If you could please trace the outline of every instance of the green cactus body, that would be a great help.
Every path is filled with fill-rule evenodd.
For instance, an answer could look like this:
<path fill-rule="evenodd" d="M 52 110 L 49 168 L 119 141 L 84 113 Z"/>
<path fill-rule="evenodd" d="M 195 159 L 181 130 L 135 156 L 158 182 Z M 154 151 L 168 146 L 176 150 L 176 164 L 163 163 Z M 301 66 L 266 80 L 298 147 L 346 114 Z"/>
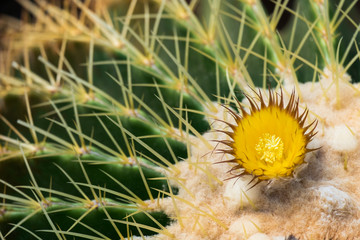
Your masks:
<path fill-rule="evenodd" d="M 301 108 L 305 108 L 302 104 L 312 103 L 305 87 L 311 83 L 324 90 L 323 94 L 317 95 L 319 104 L 324 100 L 334 112 L 343 109 L 344 89 L 352 94 L 360 91 L 355 83 L 359 80 L 358 20 L 355 6 L 358 1 L 299 1 L 292 7 L 285 1 L 274 1 L 272 13 L 265 9 L 264 2 L 259 0 L 221 1 L 147 0 L 129 1 L 65 1 L 59 6 L 43 0 L 32 1 L 20 0 L 25 9 L 23 20 L 0 21 L 5 30 L 1 40 L 0 57 L 0 186 L 2 203 L 0 209 L 0 239 L 129 239 L 136 238 L 175 239 L 250 239 L 251 234 L 262 232 L 274 236 L 275 232 L 285 236 L 317 238 L 332 237 L 341 239 L 343 235 L 336 233 L 330 224 L 341 222 L 338 218 L 327 223 L 320 222 L 329 233 L 320 233 L 323 229 L 299 236 L 307 230 L 289 226 L 280 221 L 279 225 L 287 229 L 282 231 L 268 223 L 249 220 L 247 216 L 277 215 L 275 204 L 297 204 L 302 193 L 317 186 L 311 172 L 304 177 L 270 188 L 260 184 L 252 189 L 242 185 L 233 195 L 228 193 L 237 183 L 228 184 L 226 175 L 240 168 L 231 168 L 213 163 L 224 161 L 230 164 L 234 149 L 226 149 L 222 155 L 217 153 L 218 144 L 231 145 L 224 135 L 235 136 L 223 125 L 224 121 L 234 130 L 235 126 L 229 116 L 238 110 L 227 110 L 221 104 L 237 109 L 245 116 L 241 108 L 250 104 L 252 111 L 257 107 L 243 99 L 244 93 L 250 99 L 255 88 L 263 89 L 254 99 L 261 98 L 267 88 L 281 89 L 281 98 L 289 99 L 293 90 L 298 94 Z M 319 116 L 319 129 L 335 125 L 320 111 L 319 115 L 310 109 L 311 120 Z M 277 28 L 285 12 L 291 16 L 284 28 Z M 347 169 L 348 152 L 342 153 L 345 158 L 344 168 Z M 297 196 L 290 188 L 301 190 Z M 34 21 L 26 21 L 30 15 Z M 239 178 L 240 185 L 245 181 Z"/>
<path fill-rule="evenodd" d="M 99 234 L 98 239 L 110 238 L 105 236 L 114 236 L 118 235 L 117 231 L 124 233 L 128 231 L 138 236 L 141 233 L 134 227 L 130 227 L 123 223 L 109 222 L 98 223 L 103 219 L 122 219 L 131 223 L 134 222 L 143 224 L 149 227 L 149 230 L 142 230 L 141 234 L 148 235 L 154 234 L 151 228 L 159 228 L 149 216 L 142 212 L 138 212 L 138 206 L 122 204 L 108 199 L 101 199 L 101 203 L 92 205 L 85 203 L 79 203 L 67 202 L 55 198 L 47 199 L 48 205 L 38 209 L 24 208 L 10 208 L 1 216 L 1 221 L 14 224 L 18 223 L 30 216 L 32 217 L 21 225 L 26 229 L 32 229 L 32 231 L 43 230 L 32 234 L 45 239 L 49 237 L 49 233 L 45 229 L 51 229 L 49 222 L 42 211 L 47 211 L 46 215 L 50 216 L 54 220 L 53 224 L 63 227 L 57 231 L 57 235 L 67 234 L 72 237 L 79 238 L 89 238 L 88 229 L 90 228 L 103 234 Z M 168 217 L 164 214 L 159 212 L 149 213 L 151 217 L 155 218 L 162 224 L 166 225 L 169 221 Z M 10 238 L 17 239 L 29 239 L 31 234 L 24 234 L 24 232 L 15 231 Z M 3 232 L 12 231 L 12 225 L 2 225 L 1 230 Z M 69 234 L 65 232 L 71 230 L 77 234 Z M 80 223 L 76 222 L 76 219 L 82 219 Z"/>

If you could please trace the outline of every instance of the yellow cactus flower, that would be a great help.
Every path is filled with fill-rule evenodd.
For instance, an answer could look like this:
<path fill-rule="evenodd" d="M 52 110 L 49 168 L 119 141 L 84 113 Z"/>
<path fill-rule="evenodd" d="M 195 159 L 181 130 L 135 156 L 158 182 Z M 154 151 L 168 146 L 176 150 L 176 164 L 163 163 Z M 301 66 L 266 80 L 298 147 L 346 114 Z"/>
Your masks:
<path fill-rule="evenodd" d="M 258 180 L 256 184 L 264 180 L 269 180 L 279 178 L 289 177 L 293 175 L 295 169 L 304 162 L 305 153 L 315 150 L 307 148 L 308 143 L 310 142 L 316 133 L 314 130 L 318 121 L 314 120 L 311 124 L 304 126 L 308 113 L 308 108 L 299 115 L 299 99 L 295 97 L 295 92 L 292 93 L 287 106 L 284 105 L 283 92 L 279 94 L 274 93 L 269 89 L 269 99 L 267 105 L 260 91 L 256 93 L 258 100 L 247 95 L 245 95 L 250 104 L 250 113 L 246 112 L 239 102 L 238 103 L 242 116 L 236 113 L 232 109 L 226 107 L 237 123 L 235 124 L 226 123 L 231 127 L 232 132 L 226 131 L 221 131 L 232 137 L 230 141 L 219 141 L 231 148 L 223 149 L 219 151 L 232 155 L 234 158 L 225 162 L 237 163 L 229 172 L 240 170 L 234 177 L 238 177 L 248 174 L 252 175 L 254 179 Z"/>

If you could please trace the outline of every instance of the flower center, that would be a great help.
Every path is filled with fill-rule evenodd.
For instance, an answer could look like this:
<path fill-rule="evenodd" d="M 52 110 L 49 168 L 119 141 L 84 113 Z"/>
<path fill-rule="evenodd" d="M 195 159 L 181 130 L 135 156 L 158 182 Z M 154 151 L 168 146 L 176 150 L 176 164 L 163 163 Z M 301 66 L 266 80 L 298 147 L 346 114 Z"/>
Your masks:
<path fill-rule="evenodd" d="M 265 133 L 260 137 L 258 142 L 255 147 L 255 149 L 260 157 L 260 160 L 264 161 L 267 163 L 273 164 L 276 161 L 281 159 L 283 155 L 284 145 L 282 139 L 274 134 L 272 135 L 268 133 Z"/>

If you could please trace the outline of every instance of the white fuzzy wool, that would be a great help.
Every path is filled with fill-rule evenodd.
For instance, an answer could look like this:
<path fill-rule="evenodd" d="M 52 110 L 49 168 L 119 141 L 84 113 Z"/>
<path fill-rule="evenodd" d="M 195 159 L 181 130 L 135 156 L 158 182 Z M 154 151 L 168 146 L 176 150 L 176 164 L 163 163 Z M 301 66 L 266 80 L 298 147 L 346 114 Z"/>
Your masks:
<path fill-rule="evenodd" d="M 260 224 L 255 218 L 244 216 L 231 223 L 230 227 L 229 228 L 229 232 L 232 236 L 236 236 L 236 239 L 246 239 L 253 235 L 260 232 Z"/>
<path fill-rule="evenodd" d="M 328 127 L 326 130 L 325 139 L 326 143 L 333 149 L 336 151 L 343 152 L 347 152 L 352 151 L 356 149 L 358 145 L 358 142 L 356 137 L 349 129 L 346 125 L 342 124 L 338 125 L 336 125 L 332 127 Z"/>
<path fill-rule="evenodd" d="M 260 188 L 251 188 L 251 184 L 249 185 L 250 180 L 251 182 L 251 178 L 252 177 L 249 176 L 238 179 L 240 178 L 234 178 L 230 180 L 225 183 L 226 185 L 224 195 L 226 204 L 228 208 L 233 210 L 234 212 L 239 210 L 240 209 L 249 207 L 254 206 L 261 193 L 260 192 Z"/>
<path fill-rule="evenodd" d="M 246 240 L 272 240 L 272 238 L 271 238 L 267 235 L 263 233 L 257 233 L 253 235 Z"/>
<path fill-rule="evenodd" d="M 322 211 L 322 215 L 326 218 L 340 218 L 344 217 L 345 218 L 349 216 L 354 212 L 356 212 L 355 205 L 353 200 L 350 195 L 345 192 L 340 190 L 333 186 L 329 185 L 326 186 L 314 187 L 316 191 L 319 198 L 319 207 Z"/>

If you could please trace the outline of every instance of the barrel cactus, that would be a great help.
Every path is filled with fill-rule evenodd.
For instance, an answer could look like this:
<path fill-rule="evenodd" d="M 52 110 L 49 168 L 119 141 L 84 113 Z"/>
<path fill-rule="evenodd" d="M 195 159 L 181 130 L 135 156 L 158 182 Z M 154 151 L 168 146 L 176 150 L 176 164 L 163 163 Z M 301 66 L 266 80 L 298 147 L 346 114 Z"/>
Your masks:
<path fill-rule="evenodd" d="M 46 1 L 19 0 L 25 10 L 20 21 L 3 15 L 1 19 L 0 89 L 0 239 L 352 239 L 359 234 L 359 152 L 357 148 L 359 126 L 359 35 L 357 1 L 306 0 L 294 2 L 274 0 L 272 10 L 264 7 L 265 0 L 204 0 L 198 1 L 172 0 L 98 1 L 86 0 Z"/>

